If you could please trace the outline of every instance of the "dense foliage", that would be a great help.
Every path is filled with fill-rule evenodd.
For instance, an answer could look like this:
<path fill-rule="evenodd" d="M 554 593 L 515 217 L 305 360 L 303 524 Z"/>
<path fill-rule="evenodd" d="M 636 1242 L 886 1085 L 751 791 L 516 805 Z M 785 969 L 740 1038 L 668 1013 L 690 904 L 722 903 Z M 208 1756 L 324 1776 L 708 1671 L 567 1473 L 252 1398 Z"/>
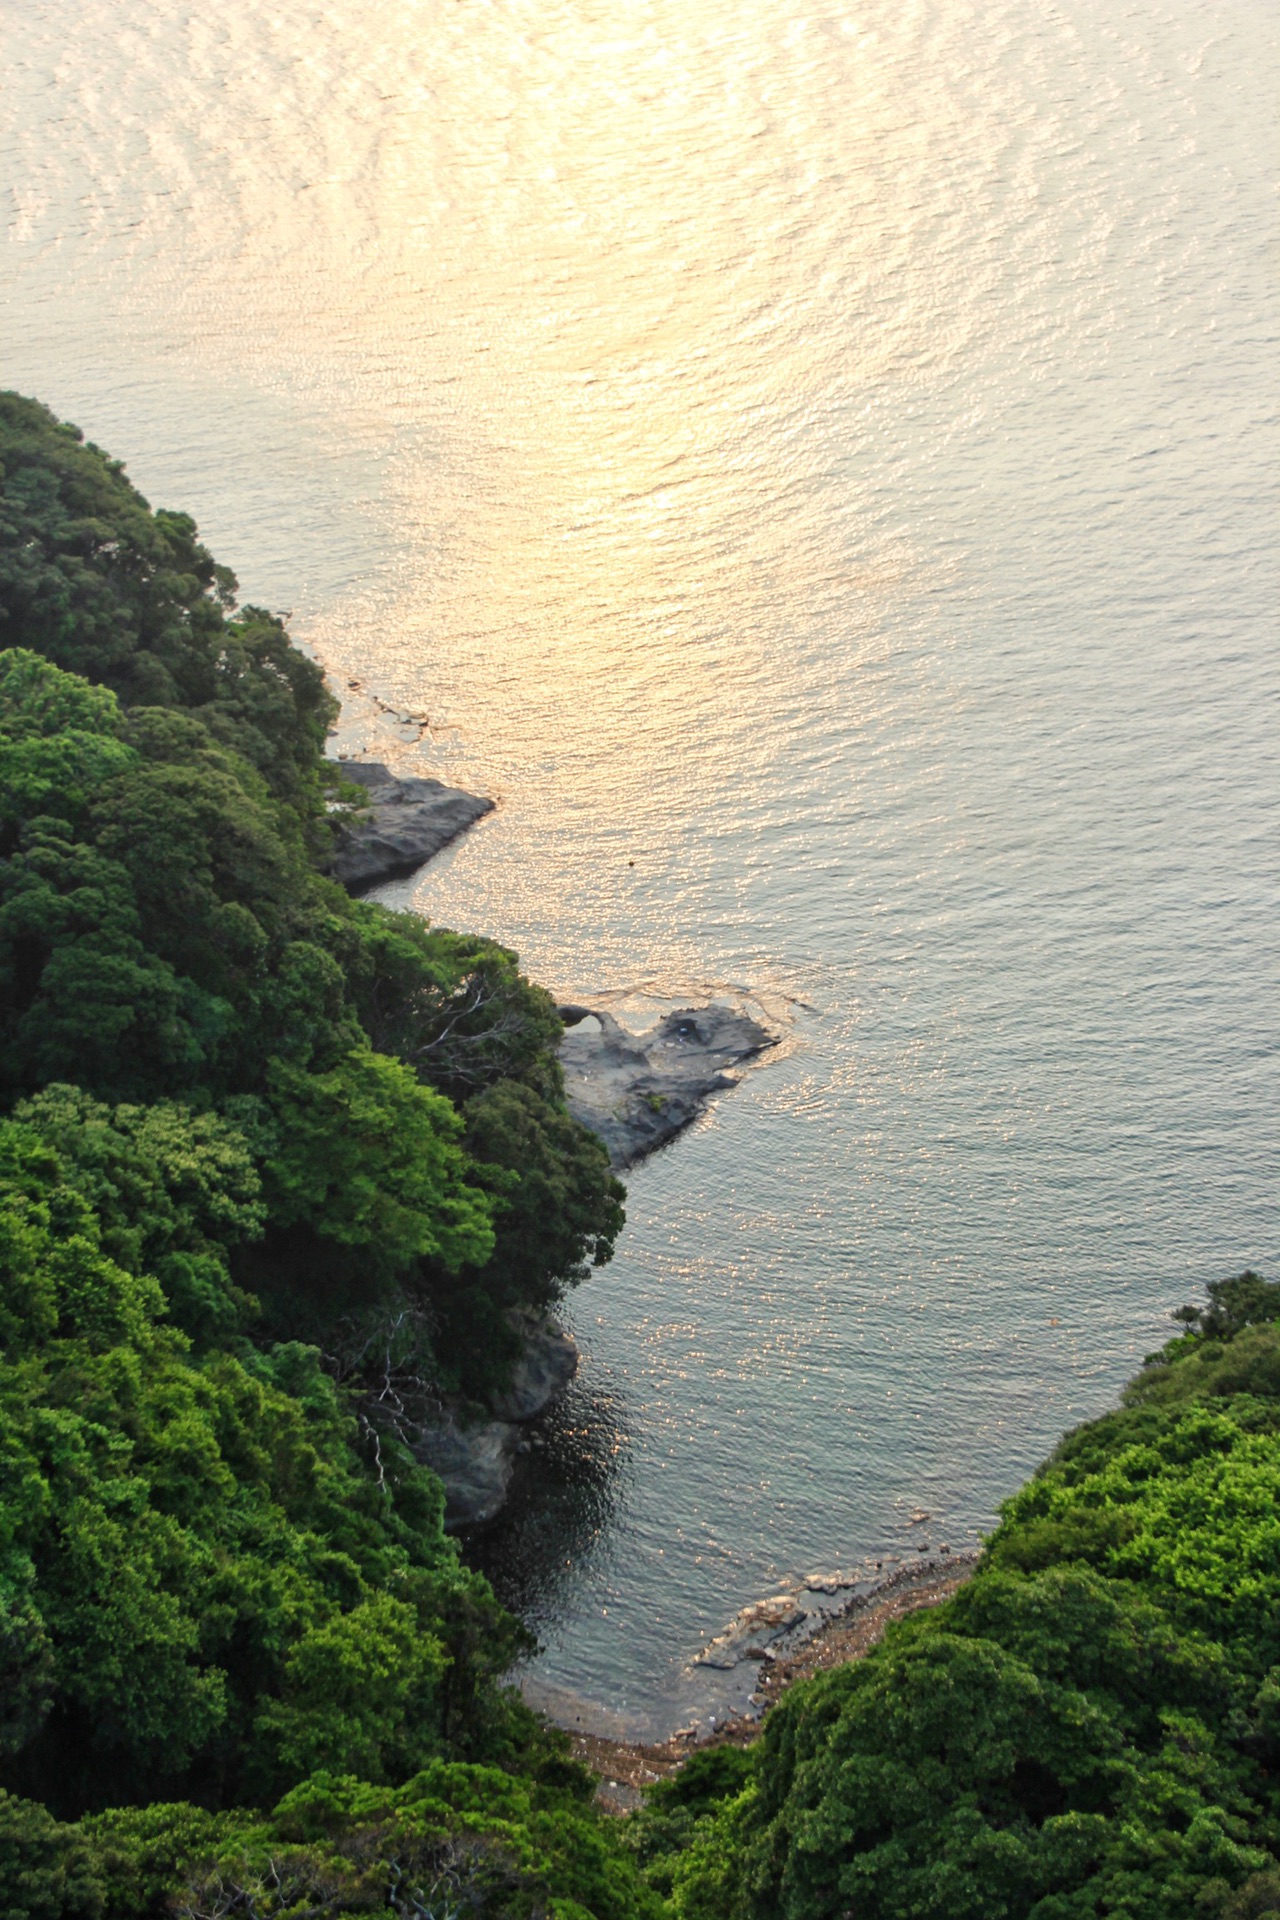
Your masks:
<path fill-rule="evenodd" d="M 416 1329 L 412 1377 L 479 1392 L 494 1385 L 517 1346 L 510 1310 L 544 1307 L 609 1253 L 622 1221 L 621 1192 L 598 1141 L 567 1116 L 556 1052 L 561 1026 L 548 996 L 523 978 L 509 951 L 349 897 L 322 873 L 330 836 L 325 796 L 339 778 L 320 753 L 335 708 L 318 670 L 262 610 L 234 617 L 234 578 L 209 558 L 185 515 L 153 514 L 118 466 L 31 400 L 0 395 L 0 742 L 0 1109 L 62 1084 L 114 1107 L 217 1113 L 235 1130 L 259 1177 L 261 1212 L 252 1231 L 205 1235 L 226 1250 L 240 1301 L 256 1300 L 261 1330 L 354 1350 L 368 1337 L 370 1317 Z"/>
<path fill-rule="evenodd" d="M 263 1211 L 252 1160 L 232 1126 L 177 1104 L 108 1108 L 75 1088 L 53 1087 L 0 1123 L 0 1784 L 0 1913 L 6 1920 L 109 1915 L 444 1913 L 634 1920 L 660 1911 L 628 1856 L 587 1805 L 592 1784 L 499 1681 L 526 1639 L 443 1533 L 441 1486 L 389 1432 L 381 1434 L 373 1473 L 356 1419 L 314 1347 L 290 1341 L 259 1345 L 224 1331 L 253 1313 L 230 1279 L 226 1244 L 255 1231 Z M 280 1801 L 274 1816 L 235 1810 Z"/>
<path fill-rule="evenodd" d="M 504 949 L 351 899 L 325 876 L 332 810 L 352 797 L 321 757 L 334 707 L 318 670 L 261 609 L 235 615 L 233 576 L 213 563 L 185 515 L 152 512 L 118 466 L 33 402 L 0 398 L 0 1916 L 447 1911 L 632 1917 L 655 1905 L 585 1805 L 591 1784 L 500 1680 L 526 1639 L 444 1533 L 441 1489 L 409 1444 L 443 1392 L 501 1386 L 523 1323 L 610 1254 L 623 1214 L 604 1150 L 564 1110 L 555 1008 Z"/>
<path fill-rule="evenodd" d="M 0 1796 L 0 1915 L 5 1920 L 134 1920 L 163 1915 L 180 1920 L 353 1920 L 593 1920 L 663 1920 L 665 1904 L 644 1885 L 615 1831 L 586 1804 L 591 1784 L 565 1767 L 563 1779 L 520 1777 L 494 1766 L 436 1761 L 393 1788 L 320 1772 L 283 1797 L 271 1812 L 212 1811 L 184 1802 L 111 1810 L 72 1825 L 58 1822 L 37 1804 Z"/>
<path fill-rule="evenodd" d="M 23 646 L 90 682 L 108 687 L 129 707 L 183 709 L 197 715 L 213 739 L 253 764 L 273 792 L 309 812 L 320 804 L 320 748 L 337 709 L 319 668 L 291 645 L 279 620 L 254 607 L 232 618 L 237 582 L 197 541 L 195 523 L 182 512 L 152 512 L 115 462 L 35 401 L 3 392 L 0 405 L 0 647 Z"/>
<path fill-rule="evenodd" d="M 1248 1274 L 1210 1288 L 1210 1306 L 1181 1314 L 1189 1330 L 1146 1364 L 1117 1411 L 1076 1431 L 1007 1507 L 975 1577 L 949 1604 L 901 1622 L 867 1659 L 794 1688 L 773 1712 L 745 1771 L 658 1794 L 634 1836 L 651 1878 L 688 1920 L 1080 1920 L 1112 1915 L 1131 1920 L 1234 1920 L 1280 1912 L 1280 1287 Z"/>

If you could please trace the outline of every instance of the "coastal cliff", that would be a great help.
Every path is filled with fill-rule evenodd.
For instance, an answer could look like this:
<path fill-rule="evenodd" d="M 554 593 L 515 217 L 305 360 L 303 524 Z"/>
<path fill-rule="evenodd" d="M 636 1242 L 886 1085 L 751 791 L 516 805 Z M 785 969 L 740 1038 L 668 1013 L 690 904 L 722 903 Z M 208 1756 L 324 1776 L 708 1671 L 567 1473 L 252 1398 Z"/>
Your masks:
<path fill-rule="evenodd" d="M 515 1438 L 577 1363 L 573 1345 L 548 1322 L 560 1298 L 608 1260 L 625 1216 L 605 1148 L 564 1107 L 555 1006 L 505 948 L 354 897 L 378 860 L 411 860 L 489 804 L 424 783 L 374 781 L 353 838 L 350 781 L 323 755 L 337 703 L 276 615 L 236 604 L 236 580 L 202 545 L 189 515 L 151 510 L 119 465 L 32 400 L 4 394 L 0 410 L 0 1175 L 0 1398 L 9 1464 L 0 1510 L 8 1550 L 0 1619 L 0 1884 L 45 1887 L 33 1912 L 100 1919 L 106 1896 L 90 1869 L 57 1864 L 62 1839 L 88 1859 L 69 1823 L 116 1803 L 273 1804 L 324 1771 L 400 1783 L 433 1767 L 474 1767 L 483 1803 L 489 1763 L 514 1765 L 531 1819 L 539 1769 L 565 1767 L 564 1749 L 500 1683 L 528 1635 L 463 1563 L 445 1529 L 445 1490 L 412 1444 L 450 1401 L 486 1409 Z M 189 1864 L 203 1873 L 221 1814 L 211 1810 Z M 135 1884 L 120 1920 L 170 1906 Z"/>
<path fill-rule="evenodd" d="M 119 466 L 34 401 L 0 403 L 0 1195 L 0 1891 L 10 1920 L 205 1920 L 212 1914 L 626 1920 L 1252 1920 L 1280 1911 L 1280 1289 L 1251 1271 L 1212 1284 L 1107 1415 L 1075 1430 L 1005 1508 L 971 1578 L 937 1608 L 893 1623 L 880 1646 L 763 1699 L 763 1733 L 697 1746 L 623 1828 L 592 1807 L 594 1780 L 503 1680 L 534 1641 L 458 1554 L 425 1429 L 463 1402 L 490 1415 L 493 1488 L 524 1428 L 572 1373 L 577 1355 L 548 1315 L 614 1248 L 624 1198 L 602 1139 L 565 1105 L 560 1015 L 507 949 L 351 898 L 330 876 L 337 774 L 322 758 L 335 703 L 275 616 L 245 607 L 184 513 L 151 511 Z M 671 1133 L 769 1040 L 719 1009 L 687 1010 L 640 1037 L 580 1010 L 578 1111 L 592 1107 L 619 1163 Z M 734 1680 L 818 1646 L 807 1625 L 847 1596 L 835 1576 L 782 1589 L 707 1642 L 700 1671 Z"/>
<path fill-rule="evenodd" d="M 580 1357 L 572 1337 L 548 1317 L 524 1314 L 518 1317 L 515 1329 L 521 1349 L 506 1381 L 488 1396 L 487 1419 L 475 1407 L 446 1406 L 437 1417 L 424 1423 L 412 1440 L 414 1455 L 440 1477 L 446 1493 L 445 1524 L 458 1528 L 483 1524 L 494 1518 L 506 1502 L 517 1458 L 531 1447 L 525 1429 L 545 1412 L 576 1374 Z"/>

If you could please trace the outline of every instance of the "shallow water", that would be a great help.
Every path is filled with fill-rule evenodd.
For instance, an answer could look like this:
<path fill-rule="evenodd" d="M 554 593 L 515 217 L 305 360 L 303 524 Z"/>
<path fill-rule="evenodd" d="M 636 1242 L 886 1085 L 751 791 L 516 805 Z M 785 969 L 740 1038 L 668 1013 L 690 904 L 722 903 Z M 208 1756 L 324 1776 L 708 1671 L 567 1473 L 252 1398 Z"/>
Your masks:
<path fill-rule="evenodd" d="M 498 933 L 562 993 L 616 993 L 639 1014 L 709 992 L 755 996 L 789 1041 L 687 1137 L 633 1175 L 624 1245 L 571 1308 L 586 1362 L 513 1517 L 480 1550 L 546 1639 L 539 1675 L 658 1730 L 681 1716 L 688 1657 L 746 1601 L 800 1574 L 971 1540 L 1063 1427 L 1103 1407 L 1178 1304 L 1216 1274 L 1276 1262 L 1277 736 L 1274 119 L 1277 20 L 1266 5 L 780 0 L 507 0 L 225 4 L 202 17 L 161 0 L 2 0 L 12 75 L 0 112 L 9 206 L 2 314 L 6 382 L 37 393 L 119 455 L 154 502 L 189 507 L 250 598 L 283 608 L 352 694 L 343 739 L 500 795 L 500 811 L 396 897 L 445 922 Z"/>

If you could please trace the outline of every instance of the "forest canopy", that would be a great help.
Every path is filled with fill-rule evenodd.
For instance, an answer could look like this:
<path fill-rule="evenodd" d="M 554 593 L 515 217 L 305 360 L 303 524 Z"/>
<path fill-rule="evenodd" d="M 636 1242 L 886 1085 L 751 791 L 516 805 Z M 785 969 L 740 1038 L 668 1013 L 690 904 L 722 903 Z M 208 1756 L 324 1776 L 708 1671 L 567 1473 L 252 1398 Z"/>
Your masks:
<path fill-rule="evenodd" d="M 414 1427 L 442 1398 L 499 1386 L 519 1344 L 512 1309 L 542 1311 L 610 1254 L 624 1215 L 604 1149 L 564 1109 L 555 1008 L 507 950 L 350 897 L 327 876 L 336 772 L 322 756 L 337 704 L 276 616 L 236 605 L 236 584 L 183 513 L 153 512 L 117 463 L 33 400 L 0 395 L 0 1786 L 0 1914 L 162 1913 L 185 1872 L 269 1874 L 281 1844 L 295 1849 L 297 1887 L 331 1885 L 388 1911 L 386 1864 L 333 1868 L 327 1822 L 370 1830 L 391 1817 L 377 1794 L 420 1780 L 395 1874 L 494 1885 L 530 1913 L 551 1887 L 600 1917 L 651 1909 L 630 1861 L 595 1840 L 587 1780 L 501 1681 L 528 1639 L 445 1535 L 440 1482 L 413 1457 Z M 294 1796 L 280 1829 L 236 1812 Z M 386 1395 L 388 1363 L 417 1398 Z"/>
<path fill-rule="evenodd" d="M 510 1309 L 544 1308 L 609 1254 L 622 1223 L 621 1192 L 598 1140 L 567 1116 L 556 1049 L 562 1028 L 548 994 L 525 979 L 509 951 L 349 897 L 324 874 L 330 846 L 325 797 L 337 776 L 321 752 L 336 707 L 317 668 L 263 609 L 236 612 L 234 577 L 201 547 L 189 516 L 152 512 L 120 467 L 33 401 L 0 395 L 0 1087 L 4 1108 L 65 1086 L 119 1111 L 156 1108 L 217 1117 L 252 1163 L 258 1186 L 254 1227 L 212 1239 L 227 1270 L 218 1305 L 194 1308 L 169 1257 L 170 1311 L 194 1335 L 193 1311 L 225 1316 L 234 1293 L 245 1334 L 283 1333 L 346 1346 L 379 1317 L 418 1329 L 413 1377 L 482 1393 L 511 1356 Z"/>

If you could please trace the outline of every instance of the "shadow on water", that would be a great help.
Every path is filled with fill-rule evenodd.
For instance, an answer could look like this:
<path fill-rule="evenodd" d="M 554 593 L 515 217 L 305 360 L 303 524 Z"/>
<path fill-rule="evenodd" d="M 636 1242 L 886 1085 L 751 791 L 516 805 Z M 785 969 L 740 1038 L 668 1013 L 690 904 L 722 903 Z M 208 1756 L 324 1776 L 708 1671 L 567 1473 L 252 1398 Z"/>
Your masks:
<path fill-rule="evenodd" d="M 565 1604 L 597 1552 L 606 1546 L 625 1498 L 632 1471 L 631 1423 L 625 1399 L 596 1365 L 589 1381 L 577 1378 L 555 1404 L 526 1430 L 531 1452 L 519 1458 L 506 1505 L 492 1523 L 460 1536 L 465 1561 L 488 1577 L 500 1602 L 520 1618 L 541 1639 L 572 1610 Z"/>

